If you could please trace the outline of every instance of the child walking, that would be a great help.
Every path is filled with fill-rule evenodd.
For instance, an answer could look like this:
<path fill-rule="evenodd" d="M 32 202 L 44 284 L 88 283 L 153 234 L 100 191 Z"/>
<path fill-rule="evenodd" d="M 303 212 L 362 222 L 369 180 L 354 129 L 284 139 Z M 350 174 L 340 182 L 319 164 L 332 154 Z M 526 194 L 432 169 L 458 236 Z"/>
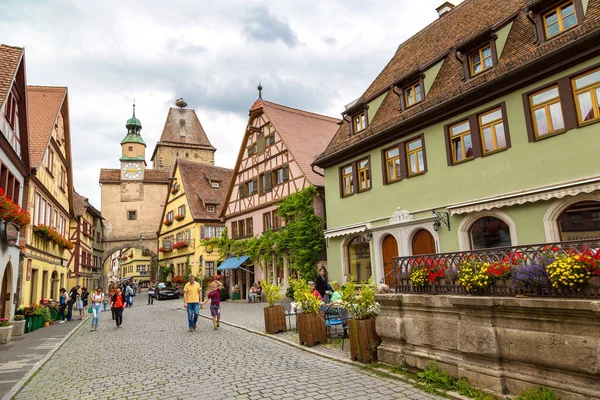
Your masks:
<path fill-rule="evenodd" d="M 214 329 L 217 330 L 220 325 L 220 311 L 221 313 L 220 304 L 220 289 L 222 285 L 219 281 L 213 281 L 210 286 L 210 291 L 207 296 L 207 299 L 201 304 L 202 306 L 210 300 L 211 302 L 210 309 L 213 322 Z"/>

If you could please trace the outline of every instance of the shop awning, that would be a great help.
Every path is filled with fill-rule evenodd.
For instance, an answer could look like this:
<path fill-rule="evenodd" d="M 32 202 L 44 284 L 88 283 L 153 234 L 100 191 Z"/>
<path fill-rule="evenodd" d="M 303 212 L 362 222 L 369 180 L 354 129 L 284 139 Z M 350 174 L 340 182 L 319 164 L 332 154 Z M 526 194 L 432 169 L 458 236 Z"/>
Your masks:
<path fill-rule="evenodd" d="M 217 271 L 232 270 L 236 270 L 245 262 L 250 258 L 247 256 L 241 256 L 239 257 L 231 257 L 227 259 L 218 267 L 217 266 Z"/>
<path fill-rule="evenodd" d="M 345 236 L 366 231 L 368 229 L 370 229 L 370 224 L 362 224 L 354 225 L 331 229 L 325 231 L 324 234 L 325 238 L 329 238 L 341 236 Z"/>
<path fill-rule="evenodd" d="M 540 201 L 546 201 L 552 199 L 559 199 L 568 196 L 574 196 L 584 193 L 589 193 L 600 190 L 600 178 L 594 178 L 543 188 L 535 189 L 493 197 L 449 206 L 447 208 L 451 215 L 454 215 L 480 211 Z"/>

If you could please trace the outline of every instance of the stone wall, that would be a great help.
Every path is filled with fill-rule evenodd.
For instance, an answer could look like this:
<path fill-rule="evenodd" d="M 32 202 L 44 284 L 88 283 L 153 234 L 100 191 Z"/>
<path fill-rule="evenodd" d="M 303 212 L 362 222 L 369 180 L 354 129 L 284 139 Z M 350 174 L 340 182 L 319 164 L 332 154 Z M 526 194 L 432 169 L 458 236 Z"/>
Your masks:
<path fill-rule="evenodd" d="M 181 146 L 176 147 L 161 145 L 159 142 L 155 157 L 153 160 L 153 169 L 164 170 L 172 173 L 177 158 L 186 159 L 196 162 L 214 165 L 214 151 L 205 149 L 193 148 L 188 148 Z"/>
<path fill-rule="evenodd" d="M 378 360 L 391 364 L 423 369 L 430 360 L 437 360 L 441 368 L 456 378 L 467 378 L 471 384 L 496 393 L 515 394 L 528 387 L 539 385 L 550 388 L 565 399 L 600 399 L 600 301 L 579 299 L 519 298 L 400 294 L 377 295 L 383 313 L 377 318 L 376 329 L 383 341 L 378 350 Z"/>

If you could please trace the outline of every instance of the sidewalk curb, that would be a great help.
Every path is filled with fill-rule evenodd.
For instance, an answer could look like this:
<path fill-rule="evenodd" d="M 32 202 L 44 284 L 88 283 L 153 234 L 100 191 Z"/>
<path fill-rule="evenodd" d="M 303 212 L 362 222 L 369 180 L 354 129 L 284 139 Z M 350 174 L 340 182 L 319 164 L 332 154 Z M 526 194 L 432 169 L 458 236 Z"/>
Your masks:
<path fill-rule="evenodd" d="M 417 382 L 400 375 L 365 364 L 350 360 L 341 358 L 315 350 L 273 335 L 221 320 L 219 323 L 230 326 L 261 336 L 265 337 L 313 354 L 318 356 L 349 365 L 380 375 L 384 375 L 388 378 L 398 380 L 416 387 Z M 473 400 L 457 393 L 449 391 L 447 392 L 438 392 L 433 394 L 441 397 L 445 397 L 454 400 Z M 212 317 L 199 314 L 199 316 L 212 321 Z"/>
<path fill-rule="evenodd" d="M 77 331 L 81 328 L 90 317 L 88 315 L 76 326 L 58 343 L 39 361 L 12 387 L 10 391 L 3 396 L 1 400 L 10 400 L 14 398 L 22 389 L 28 382 L 35 373 L 52 357 L 54 353 L 60 349 L 65 342 Z"/>

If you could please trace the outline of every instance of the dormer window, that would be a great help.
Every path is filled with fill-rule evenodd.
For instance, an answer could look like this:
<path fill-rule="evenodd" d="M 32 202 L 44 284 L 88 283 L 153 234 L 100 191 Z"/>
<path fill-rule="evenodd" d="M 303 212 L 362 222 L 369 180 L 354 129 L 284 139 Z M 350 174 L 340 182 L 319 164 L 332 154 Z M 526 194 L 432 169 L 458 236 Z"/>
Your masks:
<path fill-rule="evenodd" d="M 404 98 L 406 109 L 422 101 L 422 89 L 421 84 L 422 83 L 418 82 L 404 89 Z"/>
<path fill-rule="evenodd" d="M 358 114 L 353 117 L 353 133 L 355 134 L 365 129 L 366 127 L 366 114 L 367 113 L 363 112 L 359 114 Z"/>
<path fill-rule="evenodd" d="M 216 212 L 216 206 L 214 205 L 207 205 L 206 210 L 208 211 L 206 212 L 212 213 Z"/>
<path fill-rule="evenodd" d="M 469 63 L 470 73 L 472 77 L 494 66 L 492 47 L 489 43 L 476 51 L 469 56 Z"/>
<path fill-rule="evenodd" d="M 214 188 L 219 188 L 220 186 L 219 182 L 212 181 L 211 183 L 211 187 Z"/>
<path fill-rule="evenodd" d="M 573 1 L 569 1 L 546 13 L 543 17 L 545 36 L 547 40 L 577 25 L 577 17 Z"/>

